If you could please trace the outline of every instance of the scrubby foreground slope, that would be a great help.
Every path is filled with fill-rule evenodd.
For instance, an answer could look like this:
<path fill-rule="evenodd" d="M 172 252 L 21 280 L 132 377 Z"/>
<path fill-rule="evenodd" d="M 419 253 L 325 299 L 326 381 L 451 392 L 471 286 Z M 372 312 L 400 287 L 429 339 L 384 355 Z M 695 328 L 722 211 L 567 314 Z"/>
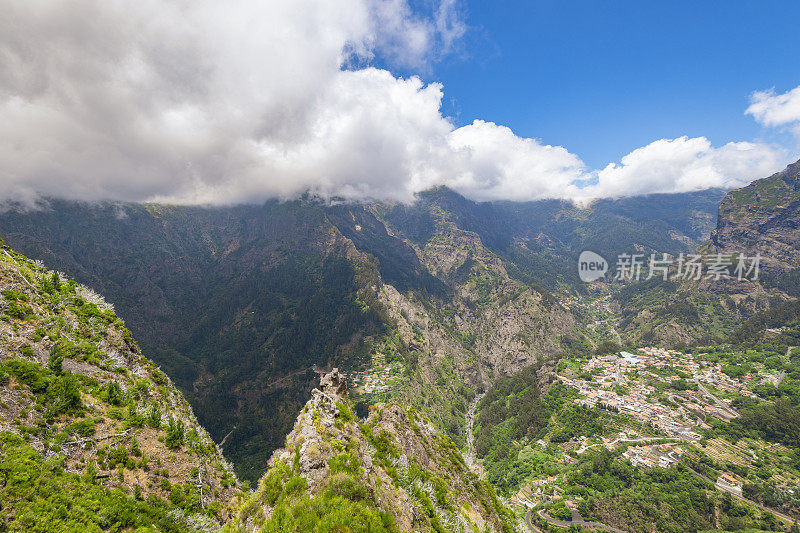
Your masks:
<path fill-rule="evenodd" d="M 271 468 L 261 480 L 255 493 L 241 505 L 236 519 L 226 527 L 230 531 L 446 531 L 514 531 L 516 520 L 513 514 L 502 506 L 490 485 L 481 481 L 469 470 L 455 445 L 420 414 L 396 404 L 378 404 L 372 407 L 366 420 L 358 422 L 345 398 L 343 377 L 335 370 L 322 379 L 321 390 L 316 389 L 298 418 L 294 429 L 287 438 L 285 448 L 276 451 L 271 460 Z"/>
<path fill-rule="evenodd" d="M 188 404 L 164 373 L 144 358 L 133 338 L 111 307 L 89 290 L 13 252 L 0 239 L 0 467 L 0 531 L 102 531 L 149 527 L 162 531 L 215 530 L 227 517 L 225 504 L 232 495 L 235 478 L 208 434 L 199 426 Z"/>

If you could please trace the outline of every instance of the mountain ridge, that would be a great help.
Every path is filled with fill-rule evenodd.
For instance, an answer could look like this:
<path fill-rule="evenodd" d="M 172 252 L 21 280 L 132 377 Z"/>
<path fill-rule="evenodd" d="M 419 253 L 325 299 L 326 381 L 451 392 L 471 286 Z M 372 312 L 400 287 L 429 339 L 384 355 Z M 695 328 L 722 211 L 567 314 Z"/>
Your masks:
<path fill-rule="evenodd" d="M 229 517 L 227 504 L 239 481 L 206 431 L 198 423 L 190 406 L 164 373 L 144 357 L 131 334 L 109 305 L 91 290 L 12 251 L 0 239 L 0 429 L 0 470 L 2 474 L 0 528 L 16 531 L 72 530 L 80 526 L 89 530 L 157 526 L 166 531 L 206 531 L 220 526 Z"/>

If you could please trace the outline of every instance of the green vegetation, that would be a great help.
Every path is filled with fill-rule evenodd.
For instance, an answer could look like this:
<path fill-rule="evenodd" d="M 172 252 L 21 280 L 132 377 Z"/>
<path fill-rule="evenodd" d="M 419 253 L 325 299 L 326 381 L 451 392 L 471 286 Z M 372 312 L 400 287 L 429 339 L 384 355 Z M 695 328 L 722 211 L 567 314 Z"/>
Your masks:
<path fill-rule="evenodd" d="M 159 384 L 147 378 L 159 371 L 143 357 L 127 329 L 108 304 L 91 291 L 6 249 L 0 256 L 0 288 L 10 285 L 16 288 L 3 290 L 3 302 L 25 302 L 31 313 L 10 317 L 0 339 L 0 415 L 14 430 L 0 433 L 0 531 L 127 531 L 135 529 L 166 531 L 194 531 L 193 524 L 222 522 L 222 503 L 231 495 L 230 485 L 236 483 L 213 443 L 195 421 L 186 402 L 166 378 Z M 178 421 L 162 428 L 160 417 L 162 408 Z M 187 479 L 182 470 L 186 463 L 195 464 L 193 479 Z M 35 450 L 46 450 L 46 460 Z M 179 427 L 180 439 L 171 437 Z"/>
<path fill-rule="evenodd" d="M 61 414 L 71 414 L 82 415 L 82 404 L 80 395 L 78 378 L 71 374 L 58 374 L 35 363 L 22 359 L 10 359 L 0 364 L 0 374 L 13 375 L 21 383 L 26 384 L 34 395 L 36 403 L 33 407 L 44 412 L 44 420 L 49 421 Z"/>
<path fill-rule="evenodd" d="M 566 495 L 584 498 L 579 508 L 586 519 L 602 519 L 626 530 L 633 531 L 693 531 L 714 529 L 718 520 L 722 530 L 737 530 L 749 527 L 771 531 L 779 529 L 779 522 L 773 515 L 742 505 L 728 495 L 721 495 L 709 484 L 682 467 L 669 469 L 655 468 L 644 469 L 635 467 L 614 453 L 602 449 L 582 455 L 579 462 L 568 469 Z"/>
<path fill-rule="evenodd" d="M 537 375 L 540 365 L 531 365 L 511 377 L 498 380 L 488 391 L 478 406 L 475 430 L 475 449 L 477 457 L 482 458 L 487 479 L 506 495 L 517 489 L 523 480 L 539 469 L 544 472 L 552 469 L 533 456 L 525 456 L 531 460 L 519 459 L 525 444 L 541 438 L 551 432 L 551 442 L 564 442 L 584 431 L 597 432 L 601 430 L 603 420 L 608 416 L 599 410 L 570 405 L 572 400 L 577 396 L 573 390 L 557 383 L 552 385 L 543 397 L 540 392 Z"/>
<path fill-rule="evenodd" d="M 0 519 L 0 529 L 6 531 L 50 533 L 54 531 L 125 531 L 137 528 L 155 528 L 160 531 L 180 533 L 195 530 L 188 522 L 173 513 L 174 506 L 168 502 L 155 497 L 142 501 L 119 489 L 107 489 L 96 483 L 92 475 L 80 476 L 65 471 L 63 461 L 56 457 L 46 460 L 20 438 L 8 432 L 1 432 L 0 437 L 0 504 L 2 508 Z"/>
<path fill-rule="evenodd" d="M 280 462 L 262 480 L 256 493 L 241 511 L 240 518 L 252 513 L 256 506 L 268 505 L 273 508 L 272 515 L 261 524 L 263 532 L 324 532 L 345 530 L 355 532 L 398 532 L 391 515 L 378 509 L 374 495 L 370 493 L 361 480 L 363 473 L 354 454 L 350 451 L 341 453 L 331 460 L 329 473 L 324 481 L 325 490 L 313 497 L 308 494 L 306 480 L 295 473 L 289 465 Z M 230 530 L 237 530 L 229 525 Z"/>
<path fill-rule="evenodd" d="M 456 524 L 474 520 L 463 511 L 472 508 L 493 524 L 490 530 L 512 533 L 515 516 L 501 505 L 490 484 L 480 481 L 469 471 L 452 440 L 430 428 L 430 421 L 416 411 L 408 411 L 396 404 L 375 404 L 365 422 L 357 423 L 348 400 L 337 399 L 335 420 L 331 423 L 321 412 L 328 409 L 324 404 L 306 405 L 295 429 L 288 437 L 286 451 L 261 480 L 256 491 L 241 503 L 235 520 L 226 527 L 226 531 L 239 532 L 245 524 L 253 524 L 262 531 L 310 531 L 399 532 L 398 520 L 406 522 L 402 530 L 445 532 L 452 531 Z M 328 467 L 308 474 L 304 465 L 309 460 L 322 460 Z M 398 425 L 414 432 L 400 439 L 392 429 Z M 325 475 L 315 480 L 313 490 L 308 490 L 306 476 L 314 477 L 317 473 Z M 399 493 L 408 495 L 398 500 Z M 410 514 L 412 507 L 419 511 Z"/>

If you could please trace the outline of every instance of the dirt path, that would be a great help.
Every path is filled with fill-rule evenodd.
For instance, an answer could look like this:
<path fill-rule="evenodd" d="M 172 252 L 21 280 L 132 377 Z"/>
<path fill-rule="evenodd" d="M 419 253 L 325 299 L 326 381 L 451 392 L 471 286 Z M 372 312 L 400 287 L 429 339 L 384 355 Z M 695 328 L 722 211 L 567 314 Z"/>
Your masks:
<path fill-rule="evenodd" d="M 224 437 L 218 446 L 219 446 L 221 450 L 225 444 L 227 440 L 233 433 L 237 428 L 235 424 L 233 428 Z"/>

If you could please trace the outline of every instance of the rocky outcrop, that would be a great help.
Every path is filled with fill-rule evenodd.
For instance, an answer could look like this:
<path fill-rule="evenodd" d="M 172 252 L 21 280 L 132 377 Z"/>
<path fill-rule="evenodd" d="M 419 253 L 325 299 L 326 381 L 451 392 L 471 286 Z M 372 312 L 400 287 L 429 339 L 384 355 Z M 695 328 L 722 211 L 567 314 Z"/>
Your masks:
<path fill-rule="evenodd" d="M 501 504 L 488 484 L 477 479 L 467 467 L 456 446 L 423 416 L 396 403 L 373 405 L 366 420 L 356 420 L 346 395 L 344 378 L 338 369 L 322 377 L 320 384 L 298 417 L 294 429 L 287 437 L 285 447 L 275 452 L 270 460 L 270 468 L 251 497 L 241 503 L 237 518 L 229 527 L 234 531 L 255 531 L 266 526 L 297 524 L 308 517 L 309 509 L 325 509 L 330 505 L 342 506 L 357 502 L 350 512 L 355 520 L 366 520 L 371 516 L 379 516 L 382 524 L 376 531 L 429 531 L 437 527 L 468 532 L 499 531 L 517 526 L 515 516 Z M 305 487 L 302 493 L 292 492 L 294 487 Z M 347 495 L 346 501 L 335 499 L 343 494 Z"/>
<path fill-rule="evenodd" d="M 720 205 L 718 223 L 711 240 L 714 250 L 725 253 L 740 252 L 752 257 L 758 252 L 762 257 L 762 266 L 767 271 L 780 272 L 797 268 L 800 263 L 800 160 L 777 174 L 755 181 L 746 187 L 729 192 Z"/>

